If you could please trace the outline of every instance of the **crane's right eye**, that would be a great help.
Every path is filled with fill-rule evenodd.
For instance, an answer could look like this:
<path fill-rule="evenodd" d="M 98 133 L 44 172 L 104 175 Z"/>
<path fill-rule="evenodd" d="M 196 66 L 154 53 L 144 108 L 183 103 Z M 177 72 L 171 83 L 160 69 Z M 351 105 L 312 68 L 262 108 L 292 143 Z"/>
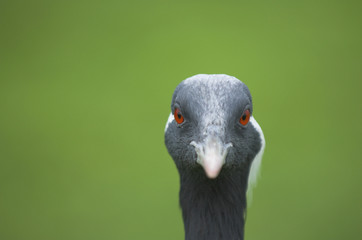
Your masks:
<path fill-rule="evenodd" d="M 180 124 L 184 122 L 184 118 L 181 113 L 181 112 L 177 107 L 174 112 L 174 116 L 175 120 L 178 124 Z"/>

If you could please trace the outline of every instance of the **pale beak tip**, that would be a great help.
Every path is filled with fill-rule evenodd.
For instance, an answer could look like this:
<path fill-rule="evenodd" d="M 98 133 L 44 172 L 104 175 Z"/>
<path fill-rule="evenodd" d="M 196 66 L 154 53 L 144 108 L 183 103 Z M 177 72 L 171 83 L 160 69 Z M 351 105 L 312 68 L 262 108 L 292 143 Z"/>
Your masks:
<path fill-rule="evenodd" d="M 207 177 L 211 179 L 215 179 L 219 174 L 221 170 L 222 166 L 214 168 L 209 168 L 205 166 L 204 169 Z"/>
<path fill-rule="evenodd" d="M 207 177 L 211 179 L 214 179 L 218 176 L 219 172 L 206 172 Z"/>

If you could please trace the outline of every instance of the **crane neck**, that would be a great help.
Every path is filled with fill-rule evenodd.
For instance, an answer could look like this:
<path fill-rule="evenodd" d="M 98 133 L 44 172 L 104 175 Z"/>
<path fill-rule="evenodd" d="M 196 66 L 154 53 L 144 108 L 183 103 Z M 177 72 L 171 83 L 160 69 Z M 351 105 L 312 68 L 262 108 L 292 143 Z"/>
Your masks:
<path fill-rule="evenodd" d="M 244 236 L 244 229 L 246 205 L 246 194 L 248 173 L 241 170 L 228 170 L 226 175 L 222 170 L 216 179 L 208 179 L 201 168 L 197 169 L 180 172 L 181 187 L 180 192 L 180 203 L 182 210 L 185 232 L 185 240 L 243 240 Z"/>

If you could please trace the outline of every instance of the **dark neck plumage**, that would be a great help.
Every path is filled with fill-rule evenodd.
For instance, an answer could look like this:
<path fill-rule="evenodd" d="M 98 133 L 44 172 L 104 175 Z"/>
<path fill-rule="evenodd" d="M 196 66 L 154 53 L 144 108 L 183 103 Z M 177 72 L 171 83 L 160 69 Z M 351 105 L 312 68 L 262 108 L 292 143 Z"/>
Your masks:
<path fill-rule="evenodd" d="M 248 174 L 240 170 L 225 171 L 224 168 L 216 179 L 210 179 L 206 177 L 201 168 L 190 171 L 180 172 L 181 183 L 180 196 L 180 204 L 182 209 L 186 240 L 243 240 L 244 232 L 244 217 L 246 209 L 246 196 L 247 180 Z"/>

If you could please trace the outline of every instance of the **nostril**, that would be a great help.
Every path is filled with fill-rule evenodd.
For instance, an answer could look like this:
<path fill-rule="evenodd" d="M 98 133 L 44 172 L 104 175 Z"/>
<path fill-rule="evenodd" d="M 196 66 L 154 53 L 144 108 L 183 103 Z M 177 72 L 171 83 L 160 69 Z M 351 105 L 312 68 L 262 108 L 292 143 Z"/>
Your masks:
<path fill-rule="evenodd" d="M 195 150 L 198 154 L 202 152 L 203 150 L 203 145 L 199 144 L 194 141 L 193 141 L 189 143 L 191 144 L 190 145 L 194 146 Z"/>

